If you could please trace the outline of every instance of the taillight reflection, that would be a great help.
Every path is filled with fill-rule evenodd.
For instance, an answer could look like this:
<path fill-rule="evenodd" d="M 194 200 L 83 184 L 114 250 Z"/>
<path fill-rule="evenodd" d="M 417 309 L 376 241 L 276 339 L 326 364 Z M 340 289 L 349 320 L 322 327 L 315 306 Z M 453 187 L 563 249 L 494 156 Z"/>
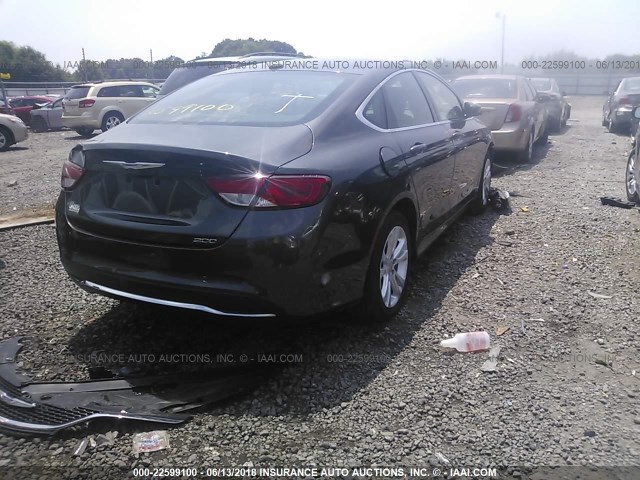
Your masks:
<path fill-rule="evenodd" d="M 268 178 L 261 175 L 256 175 L 251 177 L 233 178 L 212 178 L 208 180 L 209 187 L 228 203 L 238 206 L 249 206 L 253 204 L 253 208 L 289 208 L 309 206 L 320 202 L 326 195 L 330 186 L 330 180 L 327 176 L 313 175 L 276 175 Z"/>

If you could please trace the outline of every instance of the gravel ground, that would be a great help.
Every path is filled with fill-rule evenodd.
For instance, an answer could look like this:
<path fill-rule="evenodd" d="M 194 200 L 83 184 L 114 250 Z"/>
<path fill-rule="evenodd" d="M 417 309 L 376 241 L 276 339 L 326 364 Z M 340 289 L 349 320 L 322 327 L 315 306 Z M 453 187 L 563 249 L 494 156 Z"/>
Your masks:
<path fill-rule="evenodd" d="M 116 467 L 99 475 L 113 479 L 137 466 L 255 466 L 435 466 L 458 467 L 503 466 L 515 477 L 538 465 L 640 466 L 639 337 L 637 325 L 640 261 L 633 253 L 639 250 L 640 217 L 637 211 L 600 206 L 600 195 L 624 195 L 623 179 L 629 136 L 607 134 L 600 125 L 600 97 L 572 98 L 572 119 L 566 129 L 537 150 L 534 164 L 522 166 L 500 158 L 505 168 L 493 184 L 517 193 L 510 214 L 488 213 L 479 217 L 462 217 L 416 265 L 409 303 L 397 318 L 385 325 L 371 326 L 339 313 L 311 322 L 231 322 L 175 311 L 121 303 L 84 293 L 68 281 L 58 260 L 54 230 L 50 225 L 0 232 L 0 336 L 26 335 L 21 364 L 34 378 L 64 380 L 87 378 L 87 356 L 100 351 L 111 354 L 215 353 L 246 355 L 256 363 L 260 353 L 294 354 L 293 361 L 276 363 L 254 392 L 197 414 L 191 422 L 169 430 L 171 448 L 137 457 L 132 454 L 132 435 L 158 426 L 104 423 L 40 439 L 0 436 L 0 465 Z M 0 213 L 52 204 L 56 193 L 60 165 L 72 144 L 73 132 L 33 134 L 27 142 L 0 156 Z M 485 329 L 502 349 L 495 374 L 479 370 L 488 354 L 448 354 L 438 348 L 439 341 L 458 332 Z M 90 448 L 80 457 L 70 455 L 80 439 L 117 430 L 113 445 Z M 195 365 L 162 364 L 155 367 L 174 370 Z M 5 187 L 10 177 L 18 179 L 17 187 Z M 510 327 L 506 334 L 496 336 L 497 327 Z M 589 292 L 611 297 L 594 298 Z"/>

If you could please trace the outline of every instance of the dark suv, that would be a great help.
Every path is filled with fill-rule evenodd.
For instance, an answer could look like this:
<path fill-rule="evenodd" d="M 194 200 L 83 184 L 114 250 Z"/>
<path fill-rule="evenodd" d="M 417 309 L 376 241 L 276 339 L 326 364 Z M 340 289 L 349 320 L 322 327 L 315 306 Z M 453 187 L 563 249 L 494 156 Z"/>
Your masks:
<path fill-rule="evenodd" d="M 172 92 L 186 85 L 206 76 L 217 73 L 230 68 L 241 66 L 281 60 L 287 58 L 307 58 L 300 55 L 295 54 L 272 52 L 260 52 L 241 56 L 221 57 L 212 57 L 200 58 L 189 61 L 174 69 L 162 86 L 157 98 L 157 100 Z"/>

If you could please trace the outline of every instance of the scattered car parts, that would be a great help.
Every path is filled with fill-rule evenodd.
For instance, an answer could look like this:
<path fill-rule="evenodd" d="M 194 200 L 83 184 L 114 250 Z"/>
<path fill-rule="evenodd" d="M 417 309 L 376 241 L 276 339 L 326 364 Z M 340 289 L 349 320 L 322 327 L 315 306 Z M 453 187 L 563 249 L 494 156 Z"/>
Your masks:
<path fill-rule="evenodd" d="M 191 374 L 180 374 L 95 380 L 72 382 L 35 382 L 17 371 L 16 357 L 22 346 L 20 337 L 13 337 L 0 342 L 0 429 L 14 433 L 51 434 L 66 428 L 99 418 L 126 419 L 171 424 L 179 424 L 190 419 L 191 415 L 184 412 L 248 391 L 257 385 L 260 380 L 255 369 L 229 372 L 198 372 Z"/>

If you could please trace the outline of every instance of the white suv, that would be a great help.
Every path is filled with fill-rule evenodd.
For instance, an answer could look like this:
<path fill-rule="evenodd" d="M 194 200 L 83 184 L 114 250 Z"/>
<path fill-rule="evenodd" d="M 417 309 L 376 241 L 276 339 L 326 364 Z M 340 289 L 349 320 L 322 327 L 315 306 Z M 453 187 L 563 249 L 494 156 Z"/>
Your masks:
<path fill-rule="evenodd" d="M 73 86 L 65 95 L 62 103 L 63 109 L 62 121 L 63 125 L 74 130 L 80 135 L 89 136 L 96 128 L 105 131 L 116 126 L 154 101 L 160 89 L 151 83 L 144 82 L 122 81 L 120 82 L 112 82 L 92 83 Z"/>

